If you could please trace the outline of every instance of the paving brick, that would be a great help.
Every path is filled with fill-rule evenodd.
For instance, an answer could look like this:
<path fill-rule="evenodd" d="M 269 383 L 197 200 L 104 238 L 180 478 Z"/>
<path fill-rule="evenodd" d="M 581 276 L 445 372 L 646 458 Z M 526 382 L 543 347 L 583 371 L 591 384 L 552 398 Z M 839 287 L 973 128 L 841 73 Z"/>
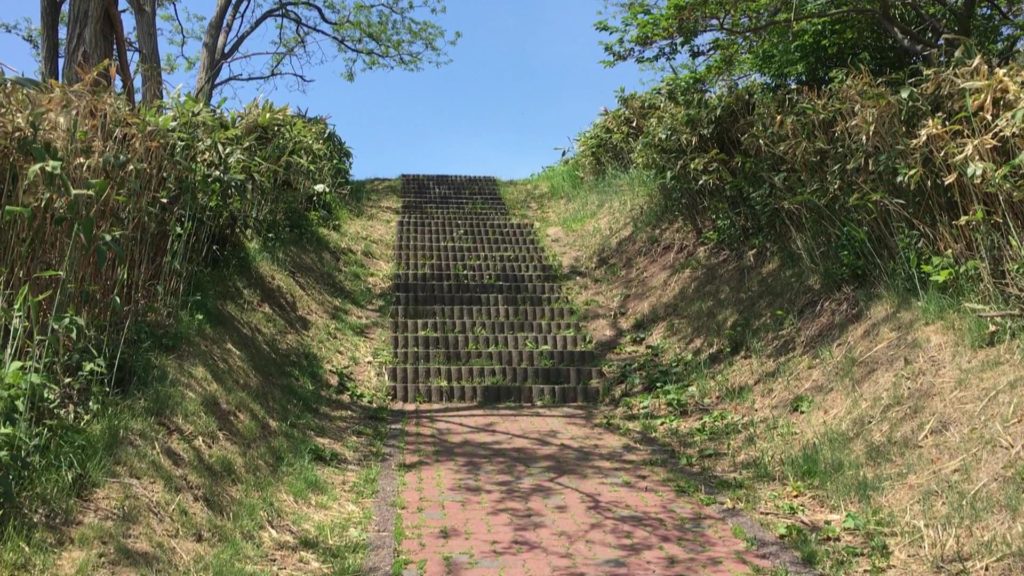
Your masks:
<path fill-rule="evenodd" d="M 511 407 L 491 408 L 444 405 L 405 406 L 404 501 L 421 503 L 424 510 L 444 510 L 443 521 L 402 544 L 402 554 L 414 563 L 425 561 L 431 570 L 440 565 L 444 574 L 529 575 L 617 574 L 664 575 L 727 575 L 752 573 L 752 566 L 768 566 L 766 561 L 733 536 L 728 523 L 698 502 L 678 496 L 647 463 L 645 457 L 622 438 L 591 424 L 589 410 L 579 407 Z M 405 525 L 415 524 L 420 514 L 407 505 L 402 512 Z M 471 554 L 474 561 L 453 563 L 449 560 L 456 554 Z"/>

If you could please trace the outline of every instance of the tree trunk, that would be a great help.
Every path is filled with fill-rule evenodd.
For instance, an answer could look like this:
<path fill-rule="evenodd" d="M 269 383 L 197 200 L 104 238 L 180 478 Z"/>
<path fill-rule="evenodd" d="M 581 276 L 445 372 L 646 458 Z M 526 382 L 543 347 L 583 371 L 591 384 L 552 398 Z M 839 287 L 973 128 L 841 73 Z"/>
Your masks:
<path fill-rule="evenodd" d="M 59 80 L 59 31 L 61 4 L 62 0 L 40 0 L 40 36 L 41 58 L 41 73 L 43 82 Z"/>
<path fill-rule="evenodd" d="M 132 76 L 127 53 L 127 43 L 123 23 L 118 6 L 119 0 L 107 0 L 107 11 L 108 17 L 113 26 L 115 43 L 117 54 L 118 72 L 121 77 L 126 98 L 132 107 L 135 107 L 134 86 L 134 81 Z"/>
<path fill-rule="evenodd" d="M 212 101 L 214 88 L 222 66 L 221 57 L 228 33 L 230 33 L 230 26 L 226 27 L 225 21 L 233 0 L 218 0 L 215 11 L 211 17 L 204 35 L 200 62 L 195 93 L 196 98 L 210 104 Z"/>
<path fill-rule="evenodd" d="M 107 0 L 70 0 L 65 59 L 63 73 L 64 82 L 72 84 L 80 82 L 103 63 L 112 61 L 114 53 L 114 26 L 108 14 Z M 109 86 L 112 80 L 106 70 L 99 70 L 94 78 L 97 83 Z"/>
<path fill-rule="evenodd" d="M 147 106 L 163 99 L 163 81 L 156 20 L 156 0 L 127 0 L 133 12 L 136 24 L 137 41 L 139 53 L 139 66 L 142 82 L 142 103 Z"/>
<path fill-rule="evenodd" d="M 972 39 L 974 33 L 973 26 L 976 14 L 978 9 L 977 0 L 966 0 L 958 16 L 957 23 L 957 34 L 963 38 Z"/>

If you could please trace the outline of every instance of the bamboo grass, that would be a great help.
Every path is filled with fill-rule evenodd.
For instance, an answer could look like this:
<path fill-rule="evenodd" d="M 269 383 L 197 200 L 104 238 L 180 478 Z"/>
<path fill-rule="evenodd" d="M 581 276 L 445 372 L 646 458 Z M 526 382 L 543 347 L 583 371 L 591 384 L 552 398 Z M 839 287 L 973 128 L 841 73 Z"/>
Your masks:
<path fill-rule="evenodd" d="M 159 108 L 134 112 L 117 95 L 57 85 L 37 90 L 0 82 L 0 254 L 0 520 L 8 520 L 25 506 L 24 481 L 61 440 L 62 429 L 83 425 L 113 390 L 131 377 L 123 369 L 134 329 L 140 323 L 171 323 L 196 273 L 246 238 L 272 235 L 312 214 L 328 212 L 347 187 L 351 152 L 323 119 L 303 117 L 267 103 L 254 103 L 237 112 L 218 111 L 188 98 L 170 99 Z"/>
<path fill-rule="evenodd" d="M 682 219 L 708 240 L 749 249 L 761 247 L 792 252 L 823 277 L 838 284 L 886 279 L 913 284 L 930 283 L 950 289 L 980 291 L 982 297 L 1000 302 L 1024 300 L 1024 92 L 1024 68 L 994 68 L 980 58 L 947 68 L 924 70 L 912 78 L 877 78 L 857 71 L 823 89 L 776 89 L 754 83 L 709 93 L 671 78 L 651 91 L 621 96 L 619 108 L 606 112 L 577 141 L 577 154 L 569 160 L 585 178 L 616 171 L 640 169 L 656 175 L 659 183 L 659 209 L 667 219 Z"/>

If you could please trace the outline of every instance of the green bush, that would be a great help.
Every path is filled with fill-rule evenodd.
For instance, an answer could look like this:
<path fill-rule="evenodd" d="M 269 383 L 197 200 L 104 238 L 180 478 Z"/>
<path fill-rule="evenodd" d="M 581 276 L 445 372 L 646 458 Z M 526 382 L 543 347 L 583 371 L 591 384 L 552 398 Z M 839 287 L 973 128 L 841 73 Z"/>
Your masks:
<path fill-rule="evenodd" d="M 611 110 L 604 110 L 600 119 L 590 129 L 579 136 L 576 143 L 577 153 L 574 160 L 586 176 L 598 176 L 611 172 L 627 170 L 632 167 L 637 141 L 645 133 L 648 121 L 667 103 L 659 88 L 651 92 L 620 94 L 618 98 L 619 107 Z"/>
<path fill-rule="evenodd" d="M 910 82 L 855 73 L 825 88 L 776 90 L 754 83 L 710 93 L 671 79 L 647 94 L 622 96 L 620 109 L 604 115 L 579 140 L 578 153 L 569 161 L 585 176 L 598 177 L 615 169 L 640 169 L 657 176 L 663 218 L 683 218 L 708 240 L 745 248 L 763 246 L 796 254 L 828 280 L 839 283 L 862 281 L 891 273 L 900 282 L 934 282 L 946 289 L 980 288 L 995 299 L 1024 296 L 1024 217 L 1022 160 L 1024 153 L 1024 68 L 992 68 L 980 59 L 948 69 L 926 70 Z"/>
<path fill-rule="evenodd" d="M 189 98 L 171 99 L 159 108 L 134 112 L 117 95 L 66 87 L 31 89 L 11 83 L 0 84 L 0 240 L 0 521 L 31 507 L 25 483 L 71 431 L 84 425 L 124 376 L 126 349 L 137 324 L 166 321 L 178 308 L 196 272 L 243 239 L 273 235 L 313 214 L 330 214 L 346 189 L 352 154 L 324 120 L 302 117 L 268 103 L 252 104 L 237 112 L 217 111 Z M 76 473 L 70 460 L 68 474 Z"/>

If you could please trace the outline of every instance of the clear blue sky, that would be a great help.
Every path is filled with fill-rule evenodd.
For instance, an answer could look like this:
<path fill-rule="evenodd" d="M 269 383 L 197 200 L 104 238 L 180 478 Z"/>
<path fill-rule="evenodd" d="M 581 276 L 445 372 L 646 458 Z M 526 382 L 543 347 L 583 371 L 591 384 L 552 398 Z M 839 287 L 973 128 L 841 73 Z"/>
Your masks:
<path fill-rule="evenodd" d="M 603 4 L 602 0 L 448 0 L 448 13 L 441 21 L 447 28 L 463 32 L 463 38 L 450 54 L 454 61 L 446 67 L 418 72 L 371 72 L 358 77 L 354 83 L 344 82 L 329 65 L 315 70 L 316 83 L 302 93 L 280 88 L 251 86 L 237 93 L 244 100 L 263 93 L 275 102 L 291 104 L 330 117 L 355 154 L 354 173 L 357 177 L 394 176 L 403 173 L 454 173 L 487 174 L 506 178 L 525 177 L 560 158 L 555 148 L 568 146 L 569 139 L 590 124 L 603 106 L 614 106 L 616 88 L 639 89 L 643 75 L 634 67 L 603 68 L 599 34 L 592 27 Z M 0 34 L 0 61 L 30 73 L 36 68 L 26 45 L 10 36 Z M 37 17 L 37 1 L 24 1 L 5 6 L 5 18 Z M 204 13 L 210 0 L 190 0 L 187 4 Z M 191 87 L 191 78 L 175 78 Z"/>

